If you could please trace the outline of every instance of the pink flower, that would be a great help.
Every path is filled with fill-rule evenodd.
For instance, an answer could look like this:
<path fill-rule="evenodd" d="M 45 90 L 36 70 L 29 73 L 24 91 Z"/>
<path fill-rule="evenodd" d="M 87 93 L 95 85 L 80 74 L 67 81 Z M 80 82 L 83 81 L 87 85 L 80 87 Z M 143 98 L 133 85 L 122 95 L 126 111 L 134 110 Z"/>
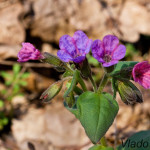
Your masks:
<path fill-rule="evenodd" d="M 142 61 L 144 62 L 141 62 L 135 65 L 132 71 L 132 75 L 135 82 L 137 82 L 141 85 L 146 89 L 150 89 L 150 63 L 149 65 L 147 61 Z"/>
<path fill-rule="evenodd" d="M 39 50 L 34 47 L 31 43 L 22 43 L 22 47 L 23 46 L 21 50 L 19 51 L 18 56 L 19 59 L 16 61 L 21 62 L 25 62 L 29 60 L 38 60 L 43 58 L 43 57 Z"/>

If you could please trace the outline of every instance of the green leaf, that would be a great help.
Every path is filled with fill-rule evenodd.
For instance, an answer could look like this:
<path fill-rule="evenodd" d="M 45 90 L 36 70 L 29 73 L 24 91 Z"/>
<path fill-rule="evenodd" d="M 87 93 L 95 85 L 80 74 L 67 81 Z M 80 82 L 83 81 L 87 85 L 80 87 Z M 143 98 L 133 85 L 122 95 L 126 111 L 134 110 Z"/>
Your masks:
<path fill-rule="evenodd" d="M 3 125 L 7 125 L 9 121 L 8 118 L 4 117 L 2 120 Z"/>
<path fill-rule="evenodd" d="M 18 93 L 20 90 L 20 86 L 17 84 L 16 83 L 13 87 L 13 93 L 14 95 Z"/>
<path fill-rule="evenodd" d="M 12 75 L 4 71 L 1 71 L 0 74 L 2 77 L 6 79 L 7 78 L 8 79 L 12 79 Z"/>
<path fill-rule="evenodd" d="M 114 66 L 114 70 L 108 75 L 113 76 L 122 76 L 126 78 L 127 75 L 127 79 L 128 78 L 130 78 L 128 76 L 130 76 L 130 74 L 132 70 L 132 69 L 134 66 L 135 65 L 139 62 L 135 61 L 119 61 L 119 63 L 118 63 Z"/>
<path fill-rule="evenodd" d="M 27 82 L 22 80 L 20 80 L 19 83 L 21 86 L 27 86 Z"/>
<path fill-rule="evenodd" d="M 4 104 L 3 100 L 0 100 L 0 107 L 1 109 L 4 105 Z"/>
<path fill-rule="evenodd" d="M 91 150 L 101 150 L 106 147 L 99 145 L 95 145 L 90 148 L 88 149 Z"/>
<path fill-rule="evenodd" d="M 123 142 L 122 145 L 121 145 L 116 149 L 119 150 L 150 150 L 150 130 L 146 130 L 148 131 L 143 131 L 136 133 L 127 139 L 126 141 L 121 141 Z"/>
<path fill-rule="evenodd" d="M 96 145 L 92 147 L 88 150 L 115 150 L 111 147 L 105 147 L 101 145 Z"/>
<path fill-rule="evenodd" d="M 29 77 L 30 73 L 28 72 L 26 72 L 22 74 L 21 77 L 22 78 L 24 79 Z"/>
<path fill-rule="evenodd" d="M 0 91 L 0 93 L 4 95 L 5 94 L 7 93 L 7 90 L 4 89 Z"/>
<path fill-rule="evenodd" d="M 11 85 L 13 81 L 9 80 L 6 80 L 5 83 L 6 87 L 7 86 Z"/>
<path fill-rule="evenodd" d="M 139 52 L 138 51 L 134 46 L 133 44 L 128 43 L 124 46 L 126 46 L 126 53 L 125 57 L 131 57 L 135 54 Z"/>
<path fill-rule="evenodd" d="M 21 66 L 18 64 L 14 64 L 13 67 L 13 72 L 15 75 L 19 74 L 20 70 L 21 70 Z"/>
<path fill-rule="evenodd" d="M 70 108 L 66 108 L 70 111 L 79 119 L 81 123 L 84 128 L 86 133 L 92 142 L 95 144 L 102 138 L 109 128 L 113 122 L 115 117 L 116 116 L 119 109 L 117 102 L 114 100 L 113 99 L 112 95 L 111 95 L 107 93 L 99 95 L 101 94 L 99 94 L 88 91 L 79 96 L 79 97 L 77 100 L 77 109 Z"/>

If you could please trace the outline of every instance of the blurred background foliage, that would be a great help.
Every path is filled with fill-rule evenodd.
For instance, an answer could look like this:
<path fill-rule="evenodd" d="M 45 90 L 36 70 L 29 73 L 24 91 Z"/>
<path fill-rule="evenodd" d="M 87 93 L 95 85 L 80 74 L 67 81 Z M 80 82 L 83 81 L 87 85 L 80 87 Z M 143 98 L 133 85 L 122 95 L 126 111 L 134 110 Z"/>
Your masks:
<path fill-rule="evenodd" d="M 62 0 L 2 0 L 0 3 L 0 59 L 0 149 L 22 150 L 26 150 L 30 147 L 34 147 L 38 150 L 86 150 L 92 146 L 79 122 L 65 109 L 62 104 L 63 100 L 61 92 L 50 104 L 44 104 L 40 102 L 39 98 L 42 92 L 51 84 L 60 79 L 62 74 L 57 72 L 49 65 L 34 61 L 18 64 L 17 61 L 17 54 L 21 48 L 21 42 L 32 42 L 41 52 L 48 52 L 56 55 L 59 48 L 59 38 L 65 34 L 73 35 L 76 30 L 82 30 L 92 39 L 102 39 L 105 34 L 112 34 L 118 36 L 121 43 L 125 44 L 127 50 L 124 60 L 133 61 L 141 61 L 145 60 L 149 61 L 150 57 L 150 0 Z M 141 105 L 136 105 L 132 107 L 124 105 L 120 100 L 120 96 L 116 96 L 120 106 L 120 110 L 115 122 L 108 132 L 106 137 L 110 146 L 115 146 L 121 143 L 121 138 L 125 139 L 137 131 L 150 129 L 150 123 L 149 98 L 150 100 L 149 90 L 145 91 L 142 87 L 139 86 L 144 98 L 144 103 Z M 92 69 L 94 80 L 99 84 L 103 71 L 100 64 L 89 53 L 87 57 Z M 110 82 L 104 90 L 111 93 Z M 90 83 L 86 80 L 87 88 L 91 89 Z"/>

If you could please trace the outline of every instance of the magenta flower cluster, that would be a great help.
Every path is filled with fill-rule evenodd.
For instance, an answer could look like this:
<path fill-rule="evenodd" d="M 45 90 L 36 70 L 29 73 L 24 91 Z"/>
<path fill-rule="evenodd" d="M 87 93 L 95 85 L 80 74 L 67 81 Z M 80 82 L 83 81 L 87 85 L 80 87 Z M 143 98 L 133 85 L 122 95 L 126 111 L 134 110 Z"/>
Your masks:
<path fill-rule="evenodd" d="M 123 44 L 119 44 L 119 40 L 116 36 L 112 35 L 106 35 L 103 39 L 102 41 L 98 39 L 93 42 L 92 40 L 88 38 L 86 34 L 82 31 L 76 31 L 72 37 L 68 35 L 65 35 L 60 38 L 59 45 L 60 49 L 57 53 L 57 55 L 61 60 L 65 62 L 69 62 L 71 61 L 77 63 L 82 63 L 85 59 L 87 54 L 92 50 L 92 54 L 94 58 L 98 60 L 101 64 L 102 63 L 103 67 L 108 67 L 117 64 L 120 59 L 124 58 L 126 52 L 126 48 Z M 135 65 L 132 71 L 132 75 L 135 82 L 137 82 L 147 89 L 150 88 L 150 64 L 147 64 L 149 63 L 145 61 Z M 45 58 L 43 56 L 38 49 L 35 48 L 32 44 L 28 43 L 22 43 L 23 48 L 19 51 L 18 56 L 18 62 L 25 62 L 29 60 L 37 60 Z"/>
<path fill-rule="evenodd" d="M 125 55 L 126 49 L 124 45 L 119 44 L 119 41 L 117 37 L 112 35 L 108 35 L 104 37 L 102 41 L 100 40 L 95 40 L 92 44 L 92 40 L 88 38 L 84 32 L 82 31 L 76 31 L 72 37 L 68 35 L 65 35 L 60 38 L 59 45 L 60 49 L 57 53 L 57 55 L 62 61 L 67 62 L 73 61 L 73 62 L 77 63 L 81 63 L 85 60 L 86 56 L 90 51 L 91 47 L 92 49 L 92 53 L 94 58 L 96 58 L 99 62 L 103 64 L 104 67 L 108 67 L 118 63 L 118 60 L 122 59 Z M 42 59 L 42 55 L 39 50 L 36 49 L 32 44 L 28 43 L 22 43 L 23 48 L 22 48 L 18 54 L 18 61 L 21 62 L 25 62 L 29 60 L 35 60 Z"/>

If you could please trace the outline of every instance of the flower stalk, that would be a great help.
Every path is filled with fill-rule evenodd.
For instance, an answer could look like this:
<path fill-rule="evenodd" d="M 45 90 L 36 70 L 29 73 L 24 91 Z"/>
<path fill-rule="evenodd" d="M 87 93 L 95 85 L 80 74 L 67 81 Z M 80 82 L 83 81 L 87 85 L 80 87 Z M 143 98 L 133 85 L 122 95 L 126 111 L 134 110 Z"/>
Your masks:
<path fill-rule="evenodd" d="M 90 75 L 89 78 L 93 86 L 95 92 L 97 92 L 97 86 L 93 78 L 92 79 L 92 75 Z"/>
<path fill-rule="evenodd" d="M 98 92 L 100 95 L 103 90 L 108 81 L 108 77 L 107 73 L 105 73 L 102 79 L 99 87 L 97 91 L 97 94 Z"/>
<path fill-rule="evenodd" d="M 86 86 L 83 80 L 79 74 L 78 81 L 82 88 L 84 92 L 88 91 Z"/>

